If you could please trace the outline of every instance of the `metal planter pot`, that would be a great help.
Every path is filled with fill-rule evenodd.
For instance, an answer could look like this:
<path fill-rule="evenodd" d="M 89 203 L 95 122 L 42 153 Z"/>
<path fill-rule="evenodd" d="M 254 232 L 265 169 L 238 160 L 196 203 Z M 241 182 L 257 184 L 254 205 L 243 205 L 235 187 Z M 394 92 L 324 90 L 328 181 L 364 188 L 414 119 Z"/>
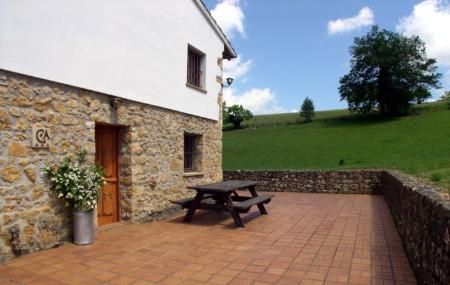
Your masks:
<path fill-rule="evenodd" d="M 73 215 L 73 242 L 78 245 L 83 245 L 92 244 L 94 240 L 94 223 L 93 219 L 94 215 L 94 211 L 92 210 L 88 211 L 74 210 Z"/>

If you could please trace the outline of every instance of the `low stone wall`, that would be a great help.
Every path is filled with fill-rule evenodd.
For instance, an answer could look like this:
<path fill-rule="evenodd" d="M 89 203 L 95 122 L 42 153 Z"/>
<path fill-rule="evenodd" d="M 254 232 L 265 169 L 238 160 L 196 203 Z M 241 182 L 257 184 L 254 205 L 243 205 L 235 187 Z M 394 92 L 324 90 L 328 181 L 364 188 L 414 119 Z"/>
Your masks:
<path fill-rule="evenodd" d="M 300 192 L 366 194 L 383 194 L 387 203 L 404 244 L 404 247 L 419 284 L 450 284 L 450 201 L 437 191 L 414 178 L 399 172 L 375 170 L 354 170 L 349 171 L 224 171 L 224 180 L 254 180 L 262 182 L 258 187 L 258 191 Z"/>
<path fill-rule="evenodd" d="M 406 252 L 419 284 L 450 284 L 450 201 L 446 200 L 442 195 L 428 186 L 407 175 L 396 172 L 384 172 L 382 176 L 382 181 L 385 199 L 389 206 L 398 231 L 402 238 Z"/>
<path fill-rule="evenodd" d="M 224 171 L 223 176 L 225 180 L 253 180 L 262 182 L 258 187 L 258 191 L 293 192 L 330 193 L 363 194 L 380 194 L 382 189 L 381 180 L 382 171 L 378 170 L 354 170 L 349 171 Z"/>

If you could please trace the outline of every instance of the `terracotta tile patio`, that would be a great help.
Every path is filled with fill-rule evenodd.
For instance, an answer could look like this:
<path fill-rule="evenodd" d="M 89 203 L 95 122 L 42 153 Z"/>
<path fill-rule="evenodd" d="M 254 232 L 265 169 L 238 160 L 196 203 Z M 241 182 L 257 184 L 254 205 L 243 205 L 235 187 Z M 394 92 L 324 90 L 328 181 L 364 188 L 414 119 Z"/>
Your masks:
<path fill-rule="evenodd" d="M 267 208 L 269 216 L 259 216 L 256 206 L 249 214 L 243 216 L 246 229 L 236 229 L 231 218 L 225 214 L 199 212 L 191 224 L 182 223 L 180 217 L 169 221 L 137 225 L 122 225 L 103 230 L 98 234 L 95 245 L 81 247 L 70 245 L 21 257 L 0 266 L 0 284 L 222 284 L 415 284 L 415 280 L 385 201 L 382 196 L 287 193 L 278 193 Z"/>

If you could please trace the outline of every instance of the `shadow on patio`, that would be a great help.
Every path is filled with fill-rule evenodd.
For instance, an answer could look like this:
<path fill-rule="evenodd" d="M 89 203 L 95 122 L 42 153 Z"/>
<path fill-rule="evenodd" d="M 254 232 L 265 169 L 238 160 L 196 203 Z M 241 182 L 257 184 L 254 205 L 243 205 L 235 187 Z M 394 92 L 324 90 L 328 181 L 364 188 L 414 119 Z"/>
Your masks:
<path fill-rule="evenodd" d="M 260 216 L 255 206 L 249 214 L 242 215 L 246 228 L 237 228 L 229 215 L 199 211 L 190 224 L 182 223 L 180 217 L 163 222 L 117 226 L 99 233 L 94 245 L 81 247 L 70 245 L 21 257 L 0 266 L 0 284 L 210 284 L 416 284 L 415 280 L 388 208 L 382 196 L 360 195 L 288 193 L 276 193 L 276 197 L 266 206 L 270 215 Z"/>

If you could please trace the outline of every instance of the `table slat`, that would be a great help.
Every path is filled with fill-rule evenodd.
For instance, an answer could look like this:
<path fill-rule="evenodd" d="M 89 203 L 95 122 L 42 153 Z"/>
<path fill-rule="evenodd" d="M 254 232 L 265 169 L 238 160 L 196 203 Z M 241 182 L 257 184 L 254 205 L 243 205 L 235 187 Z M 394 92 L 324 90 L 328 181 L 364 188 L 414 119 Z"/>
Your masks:
<path fill-rule="evenodd" d="M 189 187 L 187 188 L 192 189 L 203 192 L 207 191 L 208 192 L 230 192 L 241 189 L 247 188 L 253 186 L 255 186 L 260 183 L 256 181 L 242 180 L 228 180 L 220 182 L 216 183 L 194 186 Z"/>

